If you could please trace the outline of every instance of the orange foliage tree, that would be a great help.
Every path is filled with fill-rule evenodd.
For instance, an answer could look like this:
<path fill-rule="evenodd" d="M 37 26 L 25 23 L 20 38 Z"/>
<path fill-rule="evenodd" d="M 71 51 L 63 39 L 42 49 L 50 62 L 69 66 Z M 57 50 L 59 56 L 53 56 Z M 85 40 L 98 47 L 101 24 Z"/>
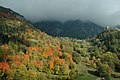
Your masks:
<path fill-rule="evenodd" d="M 43 54 L 47 59 L 49 57 L 47 56 L 53 55 L 54 51 L 53 52 L 52 48 L 48 47 L 49 48 L 45 48 Z"/>
<path fill-rule="evenodd" d="M 50 61 L 49 64 L 50 69 L 53 69 L 54 67 L 54 61 Z"/>
<path fill-rule="evenodd" d="M 0 69 L 4 72 L 10 69 L 9 65 L 8 64 L 4 62 L 0 62 Z"/>

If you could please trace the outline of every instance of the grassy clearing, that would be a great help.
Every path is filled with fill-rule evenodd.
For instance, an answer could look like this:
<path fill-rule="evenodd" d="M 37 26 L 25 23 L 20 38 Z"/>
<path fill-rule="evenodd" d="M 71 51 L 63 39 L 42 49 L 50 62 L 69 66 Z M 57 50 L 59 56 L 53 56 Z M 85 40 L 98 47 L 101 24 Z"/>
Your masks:
<path fill-rule="evenodd" d="M 112 80 L 120 80 L 120 78 L 112 78 Z"/>
<path fill-rule="evenodd" d="M 82 63 L 80 64 L 79 64 L 78 68 L 82 68 L 80 70 L 81 75 L 76 79 L 79 80 L 95 80 L 99 77 L 93 75 L 88 72 L 88 70 L 94 71 L 94 69 L 91 69 L 87 67 Z"/>
<path fill-rule="evenodd" d="M 80 76 L 79 75 L 78 80 L 96 80 L 98 77 L 95 76 L 90 74 L 86 74 L 82 76 Z"/>

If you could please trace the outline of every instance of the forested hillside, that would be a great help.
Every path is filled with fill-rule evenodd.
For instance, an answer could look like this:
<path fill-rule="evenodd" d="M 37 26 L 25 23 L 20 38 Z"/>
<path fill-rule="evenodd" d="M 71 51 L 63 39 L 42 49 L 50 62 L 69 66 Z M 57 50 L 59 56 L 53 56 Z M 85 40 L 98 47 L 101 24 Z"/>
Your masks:
<path fill-rule="evenodd" d="M 50 36 L 43 32 L 37 29 L 30 23 L 24 19 L 24 17 L 10 9 L 0 7 L 0 80 L 76 80 L 74 79 L 82 80 L 89 80 L 87 79 L 93 80 L 105 78 L 107 80 L 109 80 L 114 79 L 112 80 L 120 79 L 120 31 L 116 29 L 105 30 L 105 31 L 100 34 L 95 38 L 93 38 L 85 40 L 79 40 L 71 38 L 65 37 L 54 37 Z"/>

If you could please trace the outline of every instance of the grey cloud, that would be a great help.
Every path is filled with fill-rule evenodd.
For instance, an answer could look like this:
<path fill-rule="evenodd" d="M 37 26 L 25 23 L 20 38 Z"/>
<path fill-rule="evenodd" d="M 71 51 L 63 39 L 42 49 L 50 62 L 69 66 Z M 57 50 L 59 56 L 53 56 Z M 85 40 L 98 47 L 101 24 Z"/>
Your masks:
<path fill-rule="evenodd" d="M 17 12 L 21 13 L 23 15 L 29 20 L 33 22 L 44 20 L 59 20 L 63 21 L 71 19 L 75 19 L 88 20 L 92 21 L 100 25 L 107 26 L 105 25 L 109 25 L 113 26 L 116 25 L 120 25 L 120 0 L 0 0 L 0 5 L 11 8 L 12 9 Z"/>

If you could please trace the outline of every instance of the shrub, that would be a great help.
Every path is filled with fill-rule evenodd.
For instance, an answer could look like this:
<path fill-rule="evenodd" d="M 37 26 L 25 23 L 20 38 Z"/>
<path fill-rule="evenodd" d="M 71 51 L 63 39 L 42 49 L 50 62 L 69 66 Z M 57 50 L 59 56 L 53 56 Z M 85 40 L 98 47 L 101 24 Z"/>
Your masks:
<path fill-rule="evenodd" d="M 98 71 L 100 75 L 100 76 L 105 77 L 106 80 L 111 80 L 111 68 L 106 64 L 100 64 L 98 67 Z"/>

